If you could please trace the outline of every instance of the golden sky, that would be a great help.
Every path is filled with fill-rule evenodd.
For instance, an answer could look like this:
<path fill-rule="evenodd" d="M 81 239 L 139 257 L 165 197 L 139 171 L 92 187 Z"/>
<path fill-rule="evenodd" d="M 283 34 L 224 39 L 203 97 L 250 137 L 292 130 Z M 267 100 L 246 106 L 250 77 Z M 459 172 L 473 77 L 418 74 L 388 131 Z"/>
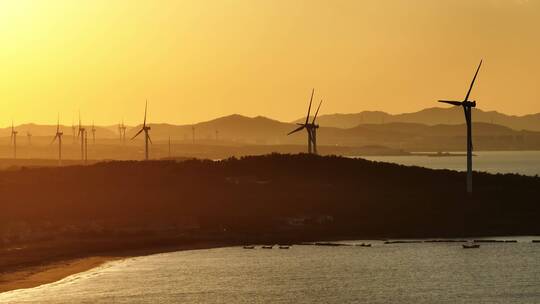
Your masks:
<path fill-rule="evenodd" d="M 417 110 L 437 105 L 434 101 L 440 98 L 463 99 L 479 59 L 485 60 L 471 97 L 478 100 L 480 108 L 513 114 L 540 113 L 540 1 L 512 0 L 372 0 L 192 0 L 188 1 L 146 0 L 0 0 L 0 125 L 29 122 L 54 123 L 58 111 L 64 124 L 70 124 L 80 108 L 86 123 L 114 124 L 124 117 L 129 124 L 139 123 L 142 118 L 145 97 L 149 99 L 149 121 L 154 122 L 191 123 L 233 113 L 255 116 L 262 115 L 281 120 L 290 120 L 303 116 L 311 88 L 316 87 L 316 98 L 326 99 L 320 114 L 382 110 L 394 113 Z"/>

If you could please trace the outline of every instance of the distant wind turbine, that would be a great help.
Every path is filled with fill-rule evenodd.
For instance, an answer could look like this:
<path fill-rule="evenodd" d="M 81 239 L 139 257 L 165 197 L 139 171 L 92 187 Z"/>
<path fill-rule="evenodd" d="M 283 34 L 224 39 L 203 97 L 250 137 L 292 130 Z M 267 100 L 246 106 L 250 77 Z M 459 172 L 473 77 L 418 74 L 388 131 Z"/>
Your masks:
<path fill-rule="evenodd" d="M 313 88 L 309 104 L 305 123 L 301 124 L 300 122 L 296 124 L 300 126 L 286 135 L 290 135 L 299 131 L 306 129 L 308 136 L 308 153 L 313 153 L 317 154 L 316 135 L 316 129 L 320 127 L 315 123 L 322 101 L 320 102 L 313 119 L 311 123 L 309 122 L 311 106 L 312 104 L 314 94 L 314 90 Z"/>
<path fill-rule="evenodd" d="M 81 150 L 81 160 L 86 162 L 87 160 L 87 134 L 86 129 L 82 126 L 80 112 L 79 115 L 79 121 L 78 132 L 77 137 L 80 138 Z"/>
<path fill-rule="evenodd" d="M 28 145 L 31 146 L 32 144 L 32 135 L 28 130 L 27 133 Z"/>
<path fill-rule="evenodd" d="M 92 130 L 92 137 L 93 143 L 95 146 L 95 139 L 96 129 L 94 124 L 94 120 L 92 123 L 92 127 L 91 132 Z"/>
<path fill-rule="evenodd" d="M 76 142 L 76 127 L 73 122 L 73 118 L 72 121 L 72 140 L 74 145 Z"/>
<path fill-rule="evenodd" d="M 59 122 L 59 116 L 57 122 L 57 127 L 55 135 L 51 143 L 52 145 L 58 138 L 58 145 L 59 143 L 58 150 L 58 165 L 61 166 L 62 162 L 62 140 L 63 132 L 60 131 Z"/>
<path fill-rule="evenodd" d="M 16 142 L 18 131 L 17 132 L 14 128 L 13 120 L 12 123 L 11 138 L 11 142 L 13 145 L 13 155 L 15 160 L 17 157 L 17 140 Z"/>
<path fill-rule="evenodd" d="M 122 122 L 118 125 L 118 129 L 120 140 L 123 143 L 125 143 L 126 127 L 124 124 L 124 119 L 122 119 Z"/>
<path fill-rule="evenodd" d="M 151 129 L 151 127 L 146 125 L 147 113 L 147 102 L 146 100 L 145 107 L 145 111 L 143 125 L 141 129 L 131 138 L 131 140 L 135 139 L 140 133 L 144 131 L 145 141 L 145 160 L 149 160 L 149 142 L 152 143 L 149 133 Z"/>
<path fill-rule="evenodd" d="M 122 141 L 122 125 L 120 122 L 118 125 L 118 132 L 120 141 Z"/>
<path fill-rule="evenodd" d="M 481 60 L 474 75 L 473 79 L 471 83 L 468 91 L 463 101 L 457 101 L 439 100 L 439 102 L 444 103 L 450 104 L 456 106 L 462 106 L 464 111 L 467 127 L 467 192 L 472 194 L 472 152 L 473 148 L 472 139 L 472 121 L 471 112 L 473 107 L 476 107 L 476 101 L 469 101 L 469 97 L 477 76 L 480 68 L 482 64 L 482 60 Z"/>

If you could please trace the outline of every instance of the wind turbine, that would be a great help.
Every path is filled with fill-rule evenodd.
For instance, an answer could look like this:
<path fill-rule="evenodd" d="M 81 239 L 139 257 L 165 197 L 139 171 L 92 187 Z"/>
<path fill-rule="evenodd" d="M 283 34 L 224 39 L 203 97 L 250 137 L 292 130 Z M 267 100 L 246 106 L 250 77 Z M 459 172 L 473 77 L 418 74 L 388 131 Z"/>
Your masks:
<path fill-rule="evenodd" d="M 122 141 L 122 125 L 120 122 L 118 125 L 118 132 L 120 141 Z"/>
<path fill-rule="evenodd" d="M 28 130 L 27 133 L 28 145 L 31 146 L 32 144 L 32 135 Z"/>
<path fill-rule="evenodd" d="M 86 147 L 87 149 L 86 133 L 86 129 L 82 126 L 81 121 L 80 112 L 79 114 L 79 121 L 78 132 L 77 137 L 81 139 L 81 160 L 86 162 L 87 158 L 87 152 Z"/>
<path fill-rule="evenodd" d="M 309 128 L 311 131 L 311 137 L 313 150 L 314 154 L 318 154 L 317 147 L 317 138 L 316 136 L 317 130 L 319 127 L 319 125 L 315 124 L 315 121 L 317 117 L 320 107 L 322 103 L 322 100 L 321 100 L 315 114 L 313 119 L 310 125 L 309 124 Z"/>
<path fill-rule="evenodd" d="M 14 129 L 13 120 L 12 122 L 11 138 L 11 142 L 13 145 L 14 150 L 13 151 L 14 159 L 18 158 L 17 157 L 17 144 L 16 140 L 18 132 Z"/>
<path fill-rule="evenodd" d="M 152 143 L 151 139 L 149 135 L 149 131 L 151 130 L 151 127 L 146 125 L 147 111 L 147 102 L 146 100 L 145 107 L 145 111 L 143 125 L 141 129 L 131 138 L 131 140 L 135 139 L 140 133 L 144 131 L 145 139 L 145 160 L 149 160 L 149 142 Z"/>
<path fill-rule="evenodd" d="M 320 102 L 315 115 L 311 123 L 309 122 L 310 114 L 311 107 L 314 94 L 314 90 L 313 88 L 308 108 L 308 112 L 307 114 L 305 124 L 296 123 L 300 126 L 286 135 L 290 135 L 299 131 L 306 129 L 308 136 L 308 152 L 309 154 L 313 153 L 317 154 L 316 139 L 316 129 L 320 127 L 314 123 L 315 121 L 319 110 L 322 103 L 322 99 Z"/>
<path fill-rule="evenodd" d="M 76 127 L 73 122 L 73 118 L 72 121 L 72 136 L 73 144 L 77 143 L 76 142 L 76 135 L 75 137 L 76 131 Z"/>
<path fill-rule="evenodd" d="M 91 132 L 92 130 L 92 137 L 93 143 L 95 146 L 95 137 L 96 129 L 94 124 L 94 120 L 92 123 L 92 127 Z"/>
<path fill-rule="evenodd" d="M 124 123 L 124 119 L 122 119 L 122 124 L 121 128 L 122 132 L 122 142 L 125 143 L 126 135 L 126 130 L 127 128 Z"/>
<path fill-rule="evenodd" d="M 125 137 L 126 129 L 127 129 L 124 124 L 124 119 L 122 119 L 122 122 L 118 125 L 118 129 L 120 140 L 123 143 L 125 143 Z"/>
<path fill-rule="evenodd" d="M 464 111 L 467 127 L 467 192 L 472 194 L 472 152 L 473 148 L 472 139 L 472 121 L 471 112 L 473 107 L 476 107 L 476 101 L 469 101 L 469 97 L 477 76 L 480 68 L 482 64 L 482 60 L 481 60 L 474 75 L 473 79 L 471 83 L 468 91 L 463 101 L 457 101 L 439 100 L 439 102 L 444 103 L 450 104 L 456 106 L 462 106 Z"/>
<path fill-rule="evenodd" d="M 61 166 L 62 162 L 62 140 L 63 132 L 60 131 L 59 126 L 59 116 L 57 122 L 57 127 L 55 135 L 51 143 L 52 144 L 58 139 L 59 148 L 58 153 L 58 165 Z"/>

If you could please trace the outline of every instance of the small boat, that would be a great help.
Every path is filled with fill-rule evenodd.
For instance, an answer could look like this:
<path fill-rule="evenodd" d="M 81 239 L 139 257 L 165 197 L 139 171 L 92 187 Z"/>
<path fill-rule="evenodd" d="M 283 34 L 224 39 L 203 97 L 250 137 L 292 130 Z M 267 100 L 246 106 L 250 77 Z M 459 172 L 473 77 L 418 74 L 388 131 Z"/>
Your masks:
<path fill-rule="evenodd" d="M 316 242 L 315 245 L 318 246 L 330 246 L 334 247 L 341 246 L 352 246 L 348 244 L 335 243 L 327 242 Z"/>
<path fill-rule="evenodd" d="M 463 249 L 473 249 L 480 248 L 480 245 L 478 244 L 462 244 Z"/>
<path fill-rule="evenodd" d="M 287 245 L 281 245 L 280 244 L 279 249 L 288 249 L 291 247 Z"/>
<path fill-rule="evenodd" d="M 356 246 L 363 247 L 371 247 L 371 244 L 367 243 L 362 243 L 360 244 L 356 244 Z"/>
<path fill-rule="evenodd" d="M 266 245 L 261 247 L 263 248 L 261 249 L 272 249 L 273 247 L 273 245 Z"/>
<path fill-rule="evenodd" d="M 255 249 L 255 246 L 243 246 L 243 249 Z"/>

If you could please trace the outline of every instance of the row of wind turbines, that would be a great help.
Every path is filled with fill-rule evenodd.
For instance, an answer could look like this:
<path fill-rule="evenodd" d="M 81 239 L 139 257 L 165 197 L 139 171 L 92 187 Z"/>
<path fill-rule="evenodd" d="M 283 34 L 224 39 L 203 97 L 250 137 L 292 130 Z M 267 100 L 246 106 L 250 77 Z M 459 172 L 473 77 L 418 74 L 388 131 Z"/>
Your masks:
<path fill-rule="evenodd" d="M 460 106 L 463 108 L 467 127 L 467 140 L 466 144 L 467 148 L 467 172 L 466 185 L 467 193 L 472 193 L 472 153 L 473 149 L 472 138 L 472 108 L 476 107 L 476 101 L 470 101 L 469 98 L 483 60 L 481 60 L 477 68 L 471 83 L 463 101 L 443 100 L 438 100 L 438 102 L 449 104 L 455 106 Z M 305 129 L 307 133 L 307 137 L 308 145 L 307 149 L 308 153 L 312 153 L 317 154 L 317 130 L 320 126 L 315 123 L 322 101 L 321 99 L 312 121 L 309 123 L 310 113 L 314 94 L 314 90 L 313 88 L 309 104 L 306 119 L 304 123 L 296 123 L 300 126 L 287 134 L 287 136 Z"/>
<path fill-rule="evenodd" d="M 472 139 L 472 108 L 476 106 L 476 101 L 470 101 L 469 98 L 477 76 L 482 64 L 482 59 L 477 68 L 469 88 L 463 101 L 443 100 L 437 102 L 463 107 L 467 128 L 467 192 L 472 193 L 472 152 L 473 148 Z M 316 121 L 323 100 L 320 101 L 313 118 L 310 123 L 310 114 L 315 90 L 312 88 L 306 119 L 304 123 L 297 123 L 298 127 L 287 134 L 287 136 L 305 129 L 307 133 L 307 152 L 310 154 L 317 154 L 317 130 L 319 126 Z M 147 115 L 148 103 L 146 100 L 143 123 L 140 129 L 131 139 L 132 140 L 144 132 L 145 154 L 145 160 L 149 160 L 149 146 L 152 142 L 149 132 L 151 128 L 147 123 Z M 87 162 L 88 158 L 88 143 L 87 130 L 81 124 L 80 113 L 77 137 L 80 141 L 81 153 L 81 160 Z M 56 132 L 51 144 L 58 140 L 58 161 L 60 166 L 62 161 L 62 139 L 63 133 L 60 129 L 59 119 L 58 118 Z M 14 146 L 14 156 L 16 159 L 16 142 L 18 133 L 14 128 L 12 122 L 11 141 Z M 120 138 L 125 143 L 126 127 L 123 122 L 118 127 Z M 91 129 L 93 142 L 95 143 L 95 137 L 96 129 L 93 123 Z M 75 126 L 72 126 L 73 130 L 73 134 L 75 134 Z M 32 134 L 28 133 L 30 140 Z"/>
<path fill-rule="evenodd" d="M 73 139 L 76 140 L 80 140 L 81 161 L 88 162 L 88 131 L 82 124 L 79 112 L 79 122 L 78 126 L 72 125 Z M 149 160 L 149 146 L 152 142 L 149 132 L 152 128 L 147 123 L 147 115 L 148 103 L 146 100 L 145 105 L 145 109 L 143 123 L 141 128 L 130 140 L 134 139 L 144 132 L 145 152 L 145 160 Z M 63 143 L 62 138 L 64 134 L 60 129 L 59 117 L 58 117 L 55 135 L 52 140 L 51 145 L 58 141 L 58 162 L 60 166 L 62 163 L 62 145 Z M 10 141 L 13 145 L 14 160 L 17 158 L 17 137 L 18 131 L 16 131 L 12 121 L 11 136 Z M 118 126 L 118 130 L 121 142 L 125 143 L 126 137 L 126 132 L 127 128 L 123 120 Z M 96 128 L 93 122 L 90 130 L 92 134 L 92 140 L 95 145 Z M 169 136 L 169 157 L 171 152 L 171 142 Z M 195 130 L 192 126 L 193 138 L 194 142 L 194 134 Z M 29 142 L 32 135 L 28 131 Z M 216 136 L 218 134 L 216 130 Z M 77 134 L 75 138 L 75 133 Z"/>

